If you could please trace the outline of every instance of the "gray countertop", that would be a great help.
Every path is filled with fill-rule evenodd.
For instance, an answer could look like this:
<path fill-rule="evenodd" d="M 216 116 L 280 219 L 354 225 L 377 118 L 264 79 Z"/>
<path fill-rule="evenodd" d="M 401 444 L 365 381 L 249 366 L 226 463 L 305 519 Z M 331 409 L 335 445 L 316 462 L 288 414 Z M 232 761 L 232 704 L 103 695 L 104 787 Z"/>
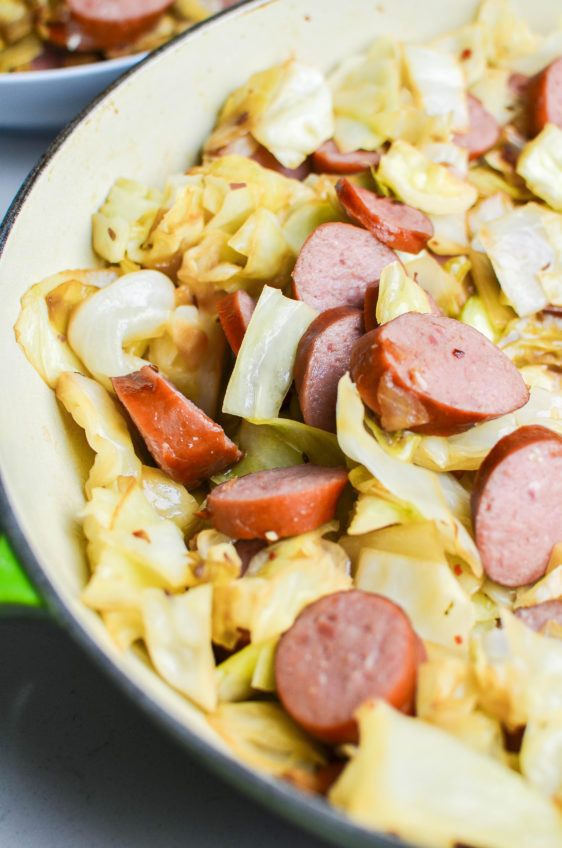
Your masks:
<path fill-rule="evenodd" d="M 70 637 L 48 621 L 0 619 L 0 845 L 11 848 L 174 848 L 182 846 L 244 848 L 322 848 L 326 844 L 282 821 L 203 768 L 152 723 L 97 669 Z M 0 215 L 2 219 L 16 190 L 50 141 L 50 136 L 0 133 Z"/>

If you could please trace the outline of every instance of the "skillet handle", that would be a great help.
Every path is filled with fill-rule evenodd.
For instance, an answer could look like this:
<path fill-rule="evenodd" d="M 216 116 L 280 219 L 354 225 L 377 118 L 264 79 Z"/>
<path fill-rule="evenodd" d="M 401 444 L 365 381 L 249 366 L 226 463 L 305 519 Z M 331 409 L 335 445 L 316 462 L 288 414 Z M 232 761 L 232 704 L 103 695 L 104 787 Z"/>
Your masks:
<path fill-rule="evenodd" d="M 30 582 L 27 576 L 17 560 L 5 535 L 0 535 L 0 615 L 7 613 L 19 615 L 37 611 L 44 611 L 44 603 Z"/>

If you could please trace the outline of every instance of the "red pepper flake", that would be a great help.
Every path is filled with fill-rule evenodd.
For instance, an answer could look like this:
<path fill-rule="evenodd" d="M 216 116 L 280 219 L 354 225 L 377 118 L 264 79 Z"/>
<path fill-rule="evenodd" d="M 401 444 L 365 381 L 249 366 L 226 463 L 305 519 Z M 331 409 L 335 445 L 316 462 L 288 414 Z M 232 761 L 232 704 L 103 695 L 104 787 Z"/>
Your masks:
<path fill-rule="evenodd" d="M 455 357 L 460 359 L 460 358 L 464 357 L 465 353 L 464 351 L 455 348 L 453 351 L 453 354 Z"/>
<path fill-rule="evenodd" d="M 472 50 L 469 48 L 467 48 L 462 51 L 461 56 L 461 60 L 465 61 L 472 57 Z"/>
<path fill-rule="evenodd" d="M 454 565 L 454 571 L 457 576 L 459 576 L 461 575 L 463 570 L 461 565 L 457 563 L 457 564 Z"/>
<path fill-rule="evenodd" d="M 276 554 L 274 552 L 270 552 L 268 556 L 268 558 L 270 561 L 275 559 L 276 558 Z"/>
<path fill-rule="evenodd" d="M 110 227 L 108 227 L 108 234 L 111 240 L 114 241 L 116 240 L 117 236 L 116 232 Z"/>
<path fill-rule="evenodd" d="M 455 635 L 454 639 L 457 644 L 462 644 L 463 640 L 462 636 L 458 635 Z"/>
<path fill-rule="evenodd" d="M 132 535 L 138 538 L 140 538 L 147 542 L 150 542 L 150 538 L 146 531 L 142 529 L 134 531 L 133 531 Z"/>

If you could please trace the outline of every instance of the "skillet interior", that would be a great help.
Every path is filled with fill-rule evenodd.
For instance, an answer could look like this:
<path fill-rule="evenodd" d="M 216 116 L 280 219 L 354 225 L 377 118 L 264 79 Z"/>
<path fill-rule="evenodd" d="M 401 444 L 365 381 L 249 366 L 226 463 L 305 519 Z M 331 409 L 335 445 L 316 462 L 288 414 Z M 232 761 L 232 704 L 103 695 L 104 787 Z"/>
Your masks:
<path fill-rule="evenodd" d="M 130 695 L 193 752 L 263 802 L 327 838 L 345 845 L 391 846 L 398 843 L 357 828 L 316 799 L 304 797 L 289 787 L 254 774 L 233 760 L 193 706 L 163 683 L 137 655 L 118 653 L 97 616 L 77 600 L 87 574 L 81 532 L 75 517 L 83 503 L 82 487 L 93 456 L 83 445 L 82 432 L 60 411 L 53 394 L 34 371 L 15 342 L 13 327 L 19 312 L 21 295 L 35 282 L 59 270 L 93 266 L 95 260 L 90 247 L 90 215 L 101 204 L 115 179 L 124 176 L 160 187 L 167 173 L 183 170 L 193 162 L 225 96 L 252 73 L 294 55 L 328 70 L 344 57 L 369 45 L 378 34 L 393 33 L 404 39 L 423 39 L 454 29 L 474 16 L 476 0 L 427 0 L 422 4 L 415 0 L 348 0 L 344 5 L 317 0 L 258 0 L 228 11 L 192 29 L 145 60 L 90 107 L 59 138 L 18 195 L 0 231 L 0 289 L 2 297 L 0 332 L 3 366 L 0 370 L 0 473 L 6 530 L 18 555 L 55 614 Z M 528 9 L 523 0 L 512 3 L 538 29 L 545 29 L 552 16 L 551 0 L 538 0 Z"/>

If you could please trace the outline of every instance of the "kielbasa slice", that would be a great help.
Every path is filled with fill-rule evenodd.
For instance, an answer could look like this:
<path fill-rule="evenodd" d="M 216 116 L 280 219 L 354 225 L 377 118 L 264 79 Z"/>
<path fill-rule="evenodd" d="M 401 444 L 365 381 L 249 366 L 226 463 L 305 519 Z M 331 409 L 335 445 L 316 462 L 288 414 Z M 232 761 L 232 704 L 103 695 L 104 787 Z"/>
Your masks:
<path fill-rule="evenodd" d="M 373 235 L 389 247 L 395 249 L 415 254 L 420 252 L 434 233 L 433 224 L 425 213 L 392 198 L 380 196 L 369 190 L 356 185 L 343 177 L 336 185 L 336 192 L 341 203 L 349 217 L 366 228 Z"/>
<path fill-rule="evenodd" d="M 548 122 L 562 128 L 562 57 L 558 57 L 541 72 L 531 79 L 526 90 L 528 108 L 529 128 L 532 135 L 539 134 Z"/>
<path fill-rule="evenodd" d="M 294 372 L 295 383 L 304 420 L 308 425 L 333 432 L 336 432 L 336 407 L 338 383 L 341 376 L 349 370 L 350 355 L 353 344 L 363 333 L 363 319 L 362 312 L 352 307 L 336 307 L 321 313 L 315 318 L 301 339 L 297 349 Z"/>
<path fill-rule="evenodd" d="M 181 393 L 152 366 L 145 366 L 138 371 L 124 376 L 112 378 L 112 383 L 118 397 L 126 409 L 159 467 L 163 469 L 171 478 L 189 488 L 193 488 L 212 475 L 223 471 L 239 460 L 243 454 L 226 435 L 221 427 Z"/>
<path fill-rule="evenodd" d="M 529 627 L 536 632 L 541 632 L 550 621 L 562 626 L 562 600 L 558 599 L 547 601 L 528 607 L 521 607 L 515 610 L 514 615 Z"/>
<path fill-rule="evenodd" d="M 303 244 L 293 270 L 293 291 L 296 299 L 304 301 L 320 312 L 339 306 L 351 306 L 362 309 L 366 289 L 377 282 L 384 267 L 398 259 L 395 253 L 364 229 L 347 223 L 329 222 L 317 227 Z"/>
<path fill-rule="evenodd" d="M 351 353 L 351 375 L 364 402 L 380 417 L 382 427 L 389 431 L 408 429 L 427 435 L 450 435 L 464 431 L 473 424 L 503 415 L 524 405 L 530 395 L 519 372 L 508 357 L 479 331 L 455 319 L 437 315 L 408 312 L 367 333 L 356 342 Z"/>
<path fill-rule="evenodd" d="M 471 501 L 475 538 L 484 569 L 489 578 L 504 586 L 517 587 L 532 583 L 544 576 L 553 546 L 562 540 L 562 437 L 547 428 L 535 425 L 521 427 L 499 440 L 481 465 L 474 484 Z"/>
<path fill-rule="evenodd" d="M 358 733 L 355 712 L 367 699 L 382 698 L 399 710 L 411 713 L 415 694 L 418 658 L 418 638 L 403 610 L 393 602 L 379 595 L 359 590 L 348 590 L 324 596 L 305 607 L 288 631 L 282 635 L 277 647 L 274 666 L 278 696 L 289 715 L 312 735 L 328 743 L 358 742 Z"/>
<path fill-rule="evenodd" d="M 215 528 L 234 539 L 267 539 L 282 538 L 310 531 L 333 518 L 339 498 L 347 482 L 346 468 L 306 465 L 276 468 L 251 473 L 218 485 L 207 497 L 207 512 Z"/>
<path fill-rule="evenodd" d="M 499 140 L 501 131 L 499 125 L 493 116 L 485 109 L 479 99 L 468 93 L 467 100 L 470 128 L 468 132 L 454 134 L 453 139 L 455 143 L 468 151 L 468 157 L 470 161 L 477 159 L 493 147 Z"/>
<path fill-rule="evenodd" d="M 255 307 L 255 300 L 244 290 L 237 291 L 227 294 L 217 300 L 216 305 L 220 322 L 226 337 L 233 351 L 237 355 Z"/>
<path fill-rule="evenodd" d="M 173 0 L 67 0 L 66 4 L 70 12 L 71 20 L 81 28 L 84 34 L 84 41 L 90 45 L 89 50 L 94 45 L 99 49 L 111 48 L 133 41 L 154 26 L 163 12 L 173 4 Z"/>
<path fill-rule="evenodd" d="M 360 173 L 378 165 L 382 154 L 379 150 L 369 151 L 360 149 L 349 152 L 341 152 L 334 140 L 330 139 L 322 144 L 312 155 L 313 170 L 318 173 L 337 174 L 353 174 Z"/>

